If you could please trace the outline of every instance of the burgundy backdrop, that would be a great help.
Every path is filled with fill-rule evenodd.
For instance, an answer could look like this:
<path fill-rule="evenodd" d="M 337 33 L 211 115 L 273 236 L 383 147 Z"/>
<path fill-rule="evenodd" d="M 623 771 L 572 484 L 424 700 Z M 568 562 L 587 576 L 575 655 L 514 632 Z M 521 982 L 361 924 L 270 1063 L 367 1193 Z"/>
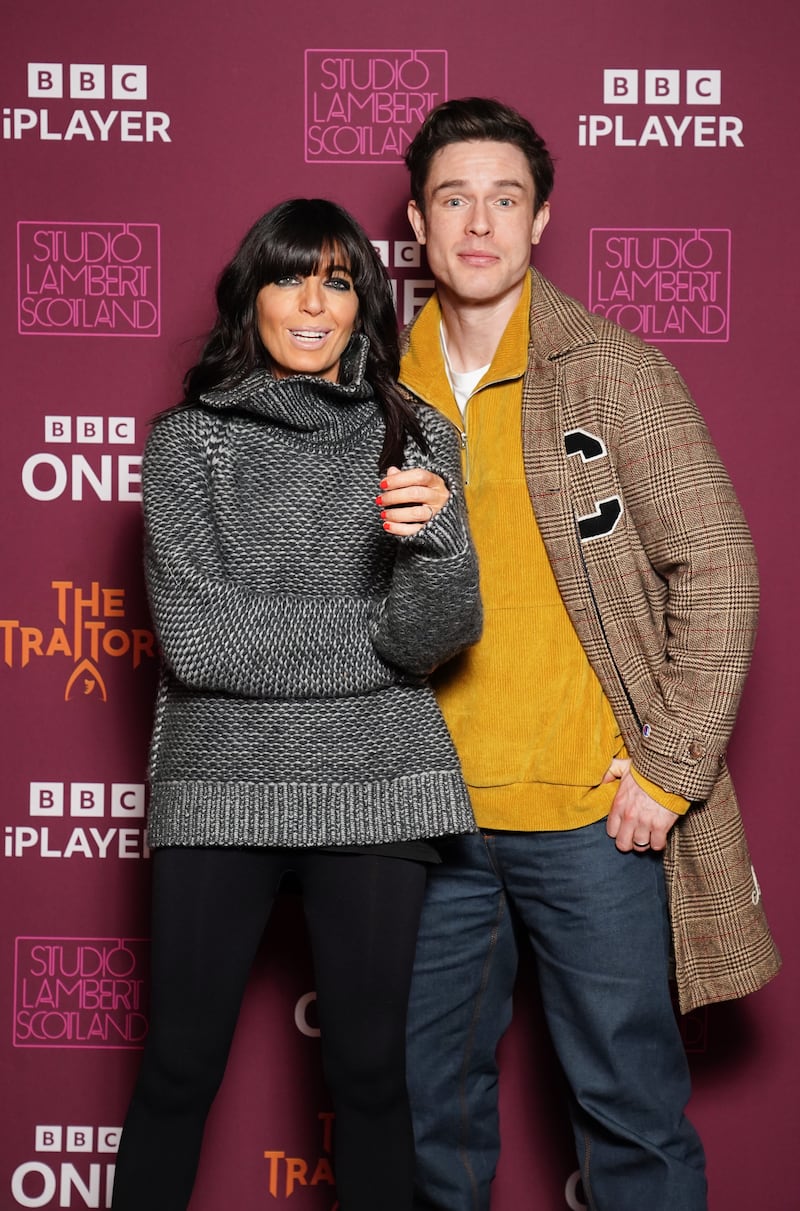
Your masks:
<path fill-rule="evenodd" d="M 19 8 L 2 42 L 0 240 L 3 391 L 0 491 L 3 549 L 0 613 L 4 772 L 0 953 L 0 1077 L 4 1091 L 0 1145 L 0 1208 L 107 1207 L 117 1137 L 146 1026 L 148 865 L 143 833 L 145 763 L 155 676 L 153 645 L 140 571 L 139 459 L 150 416 L 178 398 L 180 379 L 211 322 L 212 283 L 249 224 L 273 203 L 292 195 L 328 195 L 354 210 L 377 243 L 397 285 L 399 316 L 408 320 L 431 287 L 405 222 L 406 174 L 399 157 L 427 108 L 447 96 L 496 95 L 522 109 L 545 134 L 558 160 L 552 220 L 535 261 L 559 286 L 663 346 L 691 384 L 740 494 L 760 552 L 764 590 L 763 625 L 731 755 L 765 902 L 787 964 L 777 982 L 745 1003 L 717 1006 L 684 1021 L 696 1088 L 691 1111 L 708 1144 L 712 1211 L 800 1207 L 791 1157 L 797 1137 L 797 975 L 793 921 L 798 649 L 789 630 L 798 597 L 792 357 L 797 309 L 796 6 L 773 0 L 754 7 L 720 1 L 569 0 L 537 10 L 521 0 L 469 14 L 462 3 L 411 0 L 386 12 L 363 0 L 324 6 L 141 0 L 136 6 L 46 1 Z M 228 1074 L 210 1122 L 193 1211 L 274 1205 L 316 1211 L 332 1209 L 329 1104 L 320 1079 L 311 974 L 298 904 L 289 894 L 276 910 L 246 998 Z M 503 1045 L 502 1103 L 504 1147 L 494 1207 L 581 1208 L 558 1076 L 543 1036 L 530 969 L 523 969 L 515 1024 Z"/>

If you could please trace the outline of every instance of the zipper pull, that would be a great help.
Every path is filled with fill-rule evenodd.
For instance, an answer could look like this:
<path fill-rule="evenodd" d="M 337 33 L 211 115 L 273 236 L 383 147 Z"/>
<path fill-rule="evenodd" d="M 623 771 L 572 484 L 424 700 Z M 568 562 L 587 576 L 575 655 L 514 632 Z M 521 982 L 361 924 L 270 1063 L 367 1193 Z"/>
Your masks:
<path fill-rule="evenodd" d="M 463 453 L 464 467 L 464 485 L 468 484 L 470 479 L 469 451 L 467 434 L 466 429 L 461 429 L 460 434 L 461 448 Z"/>

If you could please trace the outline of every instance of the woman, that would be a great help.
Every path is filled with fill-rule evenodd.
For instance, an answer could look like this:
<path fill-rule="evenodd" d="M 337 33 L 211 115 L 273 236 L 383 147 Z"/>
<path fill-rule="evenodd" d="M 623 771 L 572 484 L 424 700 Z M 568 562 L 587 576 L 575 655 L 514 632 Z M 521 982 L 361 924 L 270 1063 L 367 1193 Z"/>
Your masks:
<path fill-rule="evenodd" d="M 222 1077 L 249 969 L 282 876 L 292 870 L 300 881 L 313 952 L 325 1075 L 336 1111 L 335 1164 L 341 1211 L 410 1211 L 413 1149 L 404 1075 L 405 1012 L 427 861 L 438 857 L 425 839 L 475 828 L 450 738 L 424 679 L 432 668 L 478 637 L 480 626 L 477 569 L 461 506 L 458 446 L 450 424 L 430 409 L 413 410 L 396 388 L 397 332 L 390 288 L 372 244 L 351 217 L 329 201 L 300 199 L 282 203 L 257 222 L 218 281 L 218 318 L 198 364 L 186 375 L 184 402 L 158 418 L 147 444 L 143 472 L 148 592 L 164 661 L 151 751 L 149 840 L 154 856 L 151 1028 L 117 1160 L 114 1211 L 182 1211 L 190 1199 L 205 1119 Z"/>

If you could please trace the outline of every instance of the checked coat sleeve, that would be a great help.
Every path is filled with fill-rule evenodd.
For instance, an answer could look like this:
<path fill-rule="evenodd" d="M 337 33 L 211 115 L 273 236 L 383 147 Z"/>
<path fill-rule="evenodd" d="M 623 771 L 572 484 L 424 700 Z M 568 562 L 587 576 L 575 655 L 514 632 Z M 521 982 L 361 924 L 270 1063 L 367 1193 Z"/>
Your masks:
<path fill-rule="evenodd" d="M 618 624 L 629 632 L 629 650 L 644 649 L 656 676 L 648 681 L 632 655 L 627 678 L 635 699 L 640 728 L 630 751 L 635 768 L 658 785 L 696 801 L 707 797 L 717 777 L 733 726 L 755 639 L 758 607 L 758 579 L 755 552 L 739 503 L 704 422 L 677 371 L 655 350 L 645 347 L 635 371 L 620 420 L 619 437 L 614 459 L 628 520 L 650 564 L 648 606 L 657 601 L 662 607 L 660 615 L 643 616 L 644 598 L 635 593 L 617 598 Z"/>

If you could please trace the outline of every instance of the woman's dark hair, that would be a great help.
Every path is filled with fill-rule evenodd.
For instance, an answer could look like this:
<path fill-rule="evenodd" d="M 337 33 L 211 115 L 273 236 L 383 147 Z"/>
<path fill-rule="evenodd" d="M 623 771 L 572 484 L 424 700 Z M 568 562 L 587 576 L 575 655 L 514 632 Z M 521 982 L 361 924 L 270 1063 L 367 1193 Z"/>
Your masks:
<path fill-rule="evenodd" d="M 420 211 L 424 214 L 424 192 L 432 160 L 437 152 L 451 143 L 481 141 L 505 142 L 516 146 L 526 156 L 534 182 L 534 213 L 548 199 L 554 183 L 554 164 L 544 140 L 527 119 L 514 109 L 492 98 L 470 97 L 442 102 L 429 113 L 405 153 L 405 161 L 410 173 L 411 194 Z"/>
<path fill-rule="evenodd" d="M 399 357 L 397 320 L 388 277 L 368 236 L 350 214 L 330 200 L 298 198 L 282 202 L 260 218 L 246 234 L 234 258 L 221 273 L 216 290 L 218 316 L 197 364 L 186 373 L 183 383 L 185 404 L 194 403 L 206 392 L 236 384 L 259 366 L 269 368 L 270 360 L 258 333 L 256 298 L 263 286 L 293 275 L 308 276 L 342 261 L 349 269 L 359 304 L 356 328 L 370 340 L 365 374 L 385 415 L 385 436 L 379 464 L 381 469 L 401 463 L 406 438 L 411 435 L 423 451 L 427 447 L 414 411 L 398 389 Z"/>

